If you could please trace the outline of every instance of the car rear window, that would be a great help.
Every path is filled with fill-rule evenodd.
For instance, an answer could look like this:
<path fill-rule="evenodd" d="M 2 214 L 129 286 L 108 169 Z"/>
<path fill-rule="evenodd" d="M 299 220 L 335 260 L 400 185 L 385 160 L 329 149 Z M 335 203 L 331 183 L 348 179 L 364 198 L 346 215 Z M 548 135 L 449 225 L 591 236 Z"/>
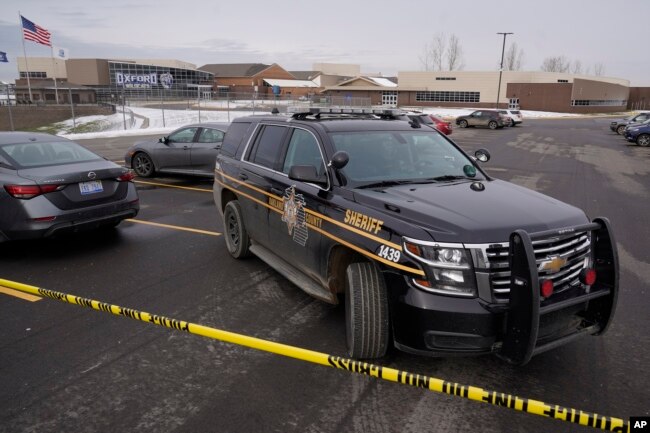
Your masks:
<path fill-rule="evenodd" d="M 53 142 L 37 142 L 10 144 L 4 145 L 0 148 L 0 152 L 10 160 L 13 164 L 22 168 L 36 167 L 84 162 L 103 159 L 98 155 L 71 141 L 57 141 Z"/>

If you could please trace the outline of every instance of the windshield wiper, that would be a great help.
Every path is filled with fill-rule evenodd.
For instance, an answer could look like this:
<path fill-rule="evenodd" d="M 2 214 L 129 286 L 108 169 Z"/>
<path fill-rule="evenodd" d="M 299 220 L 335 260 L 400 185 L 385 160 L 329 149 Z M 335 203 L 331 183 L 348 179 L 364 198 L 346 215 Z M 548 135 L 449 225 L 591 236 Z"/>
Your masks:
<path fill-rule="evenodd" d="M 417 183 L 417 181 L 411 180 L 385 180 L 383 181 L 375 182 L 358 186 L 357 188 L 360 189 L 370 188 L 385 187 L 400 185 L 413 183 Z"/>
<path fill-rule="evenodd" d="M 428 178 L 427 180 L 439 182 L 446 181 L 451 181 L 460 179 L 475 180 L 477 179 L 469 177 L 468 176 L 460 175 L 450 175 L 446 174 L 448 175 L 436 176 L 438 177 Z"/>

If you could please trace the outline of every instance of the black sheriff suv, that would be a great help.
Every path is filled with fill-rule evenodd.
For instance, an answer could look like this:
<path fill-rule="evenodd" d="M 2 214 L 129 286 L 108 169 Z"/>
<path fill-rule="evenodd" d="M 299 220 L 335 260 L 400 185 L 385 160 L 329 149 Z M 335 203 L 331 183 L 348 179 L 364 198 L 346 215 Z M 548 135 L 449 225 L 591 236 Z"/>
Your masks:
<path fill-rule="evenodd" d="M 312 108 L 285 115 L 259 115 L 234 119 L 227 133 L 215 165 L 214 200 L 224 223 L 225 241 L 230 254 L 237 259 L 254 254 L 310 295 L 326 302 L 345 304 L 347 348 L 352 358 L 374 358 L 383 356 L 391 345 L 408 352 L 434 356 L 493 353 L 514 364 L 525 364 L 534 355 L 586 335 L 601 335 L 606 331 L 614 313 L 618 290 L 618 259 L 612 230 L 606 218 L 588 219 L 583 211 L 547 196 L 489 176 L 477 163 L 489 161 L 489 151 L 482 149 L 470 157 L 445 135 L 417 123 L 394 120 L 401 116 L 396 110 Z"/>

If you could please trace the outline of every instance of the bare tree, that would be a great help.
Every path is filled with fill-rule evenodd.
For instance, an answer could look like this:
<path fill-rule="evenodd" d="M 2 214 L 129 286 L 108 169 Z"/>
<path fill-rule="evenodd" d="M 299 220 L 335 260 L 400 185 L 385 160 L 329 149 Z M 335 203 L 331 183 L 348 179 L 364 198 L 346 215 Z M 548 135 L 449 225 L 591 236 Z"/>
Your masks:
<path fill-rule="evenodd" d="M 442 33 L 438 33 L 432 38 L 431 42 L 425 45 L 423 55 L 420 57 L 420 61 L 425 71 L 438 71 L 442 70 L 444 57 L 446 46 L 446 36 Z"/>
<path fill-rule="evenodd" d="M 459 39 L 454 33 L 448 37 L 443 33 L 438 33 L 432 39 L 430 43 L 425 44 L 422 55 L 419 58 L 422 68 L 426 71 L 459 70 L 464 67 L 462 58 L 463 54 Z"/>
<path fill-rule="evenodd" d="M 594 75 L 599 76 L 600 76 L 604 75 L 605 71 L 605 67 L 603 63 L 599 62 L 594 65 Z"/>
<path fill-rule="evenodd" d="M 463 51 L 458 38 L 454 33 L 449 38 L 449 44 L 446 53 L 447 66 L 447 70 L 451 71 L 458 70 L 462 70 L 464 66 L 463 61 Z"/>
<path fill-rule="evenodd" d="M 583 72 L 582 68 L 582 64 L 580 60 L 574 60 L 572 65 L 571 70 L 573 74 L 582 74 Z"/>
<path fill-rule="evenodd" d="M 522 69 L 523 62 L 524 56 L 523 49 L 519 48 L 516 42 L 513 42 L 509 47 L 505 54 L 504 61 L 504 70 L 514 71 L 518 71 Z"/>
<path fill-rule="evenodd" d="M 541 70 L 547 72 L 562 72 L 564 73 L 569 72 L 571 63 L 565 56 L 553 56 L 545 58 L 541 66 Z"/>

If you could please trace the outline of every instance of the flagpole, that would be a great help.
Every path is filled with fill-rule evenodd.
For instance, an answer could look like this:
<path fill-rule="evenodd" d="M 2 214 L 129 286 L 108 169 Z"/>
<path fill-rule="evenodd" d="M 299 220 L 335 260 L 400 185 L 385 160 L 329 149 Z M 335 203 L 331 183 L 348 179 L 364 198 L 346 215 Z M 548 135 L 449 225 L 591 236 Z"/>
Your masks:
<path fill-rule="evenodd" d="M 33 102 L 32 92 L 31 88 L 30 77 L 27 58 L 25 46 L 24 32 L 23 27 L 22 16 L 19 10 L 19 16 L 21 36 L 22 46 L 24 55 L 27 80 L 29 93 L 30 103 Z"/>
<path fill-rule="evenodd" d="M 56 102 L 57 106 L 59 104 L 58 91 L 57 83 L 56 78 L 56 67 L 53 50 L 53 45 L 50 39 L 51 47 L 51 53 L 53 69 L 53 77 L 55 89 L 55 94 Z"/>

